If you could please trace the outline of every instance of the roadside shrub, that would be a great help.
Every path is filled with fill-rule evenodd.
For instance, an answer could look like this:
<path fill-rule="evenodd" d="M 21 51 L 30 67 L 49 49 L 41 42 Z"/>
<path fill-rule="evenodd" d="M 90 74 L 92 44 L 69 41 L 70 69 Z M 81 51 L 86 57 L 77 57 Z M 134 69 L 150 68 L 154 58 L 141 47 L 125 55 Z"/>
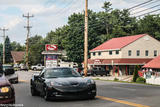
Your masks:
<path fill-rule="evenodd" d="M 114 81 L 119 81 L 119 79 L 118 78 L 114 78 Z"/>
<path fill-rule="evenodd" d="M 141 77 L 138 77 L 136 81 L 138 83 L 146 83 L 146 79 Z"/>
<path fill-rule="evenodd" d="M 133 82 L 137 82 L 136 81 L 139 76 L 138 73 L 139 67 L 137 66 L 135 66 L 133 77 Z"/>

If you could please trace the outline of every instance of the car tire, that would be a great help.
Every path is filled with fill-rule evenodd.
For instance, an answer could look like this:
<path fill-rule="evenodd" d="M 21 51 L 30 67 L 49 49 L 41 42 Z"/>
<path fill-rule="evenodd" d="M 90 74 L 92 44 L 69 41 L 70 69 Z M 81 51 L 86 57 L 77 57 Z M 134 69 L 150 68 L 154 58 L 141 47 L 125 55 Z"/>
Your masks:
<path fill-rule="evenodd" d="M 34 68 L 32 69 L 35 71 L 38 69 Z"/>
<path fill-rule="evenodd" d="M 91 99 L 95 99 L 95 95 L 92 95 L 88 98 Z"/>
<path fill-rule="evenodd" d="M 47 88 L 45 86 L 44 91 L 44 96 L 43 96 L 46 101 L 49 101 L 49 98 Z"/>
<path fill-rule="evenodd" d="M 36 96 L 40 93 L 32 86 L 31 87 L 31 94 L 32 96 Z"/>

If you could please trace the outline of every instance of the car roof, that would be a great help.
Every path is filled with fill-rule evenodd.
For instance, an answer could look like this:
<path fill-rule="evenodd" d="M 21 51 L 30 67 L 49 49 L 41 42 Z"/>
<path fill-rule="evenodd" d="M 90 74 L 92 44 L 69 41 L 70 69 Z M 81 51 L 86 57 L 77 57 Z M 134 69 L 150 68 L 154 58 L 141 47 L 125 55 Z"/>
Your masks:
<path fill-rule="evenodd" d="M 13 66 L 10 64 L 4 64 L 1 66 Z"/>

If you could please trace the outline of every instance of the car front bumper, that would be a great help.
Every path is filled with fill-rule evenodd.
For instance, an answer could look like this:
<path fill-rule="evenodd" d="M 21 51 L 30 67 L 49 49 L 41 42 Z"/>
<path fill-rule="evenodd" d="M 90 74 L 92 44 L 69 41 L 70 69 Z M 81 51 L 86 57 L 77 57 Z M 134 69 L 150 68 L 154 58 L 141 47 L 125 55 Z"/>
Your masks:
<path fill-rule="evenodd" d="M 72 91 L 68 90 L 69 91 L 62 91 L 61 89 L 61 91 L 54 88 L 49 88 L 47 89 L 48 93 L 48 97 L 50 98 L 57 99 L 79 99 L 92 98 L 96 96 L 96 86 L 95 85 L 92 85 L 88 86 L 88 88 L 83 89 L 85 90 L 78 91 L 74 91 L 76 90 Z"/>
<path fill-rule="evenodd" d="M 12 93 L 6 93 L 4 94 L 0 94 L 0 104 L 14 104 L 15 102 L 15 95 Z"/>

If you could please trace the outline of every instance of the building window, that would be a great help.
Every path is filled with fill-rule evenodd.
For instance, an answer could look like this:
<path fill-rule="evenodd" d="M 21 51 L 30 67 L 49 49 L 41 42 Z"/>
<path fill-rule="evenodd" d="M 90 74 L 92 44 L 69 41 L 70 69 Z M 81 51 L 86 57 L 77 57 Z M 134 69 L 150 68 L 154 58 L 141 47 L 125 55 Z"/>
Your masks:
<path fill-rule="evenodd" d="M 157 50 L 154 50 L 154 56 L 157 56 Z"/>
<path fill-rule="evenodd" d="M 112 55 L 112 51 L 109 51 L 109 55 Z"/>
<path fill-rule="evenodd" d="M 149 51 L 147 49 L 145 52 L 145 56 L 148 56 L 149 55 Z"/>
<path fill-rule="evenodd" d="M 116 54 L 119 54 L 119 50 L 116 50 Z"/>
<path fill-rule="evenodd" d="M 101 52 L 98 52 L 99 57 L 101 54 Z"/>
<path fill-rule="evenodd" d="M 137 50 L 137 56 L 140 56 L 140 50 Z"/>
<path fill-rule="evenodd" d="M 95 56 L 95 52 L 93 52 L 93 56 Z"/>
<path fill-rule="evenodd" d="M 128 51 L 128 56 L 131 56 L 131 50 Z"/>

